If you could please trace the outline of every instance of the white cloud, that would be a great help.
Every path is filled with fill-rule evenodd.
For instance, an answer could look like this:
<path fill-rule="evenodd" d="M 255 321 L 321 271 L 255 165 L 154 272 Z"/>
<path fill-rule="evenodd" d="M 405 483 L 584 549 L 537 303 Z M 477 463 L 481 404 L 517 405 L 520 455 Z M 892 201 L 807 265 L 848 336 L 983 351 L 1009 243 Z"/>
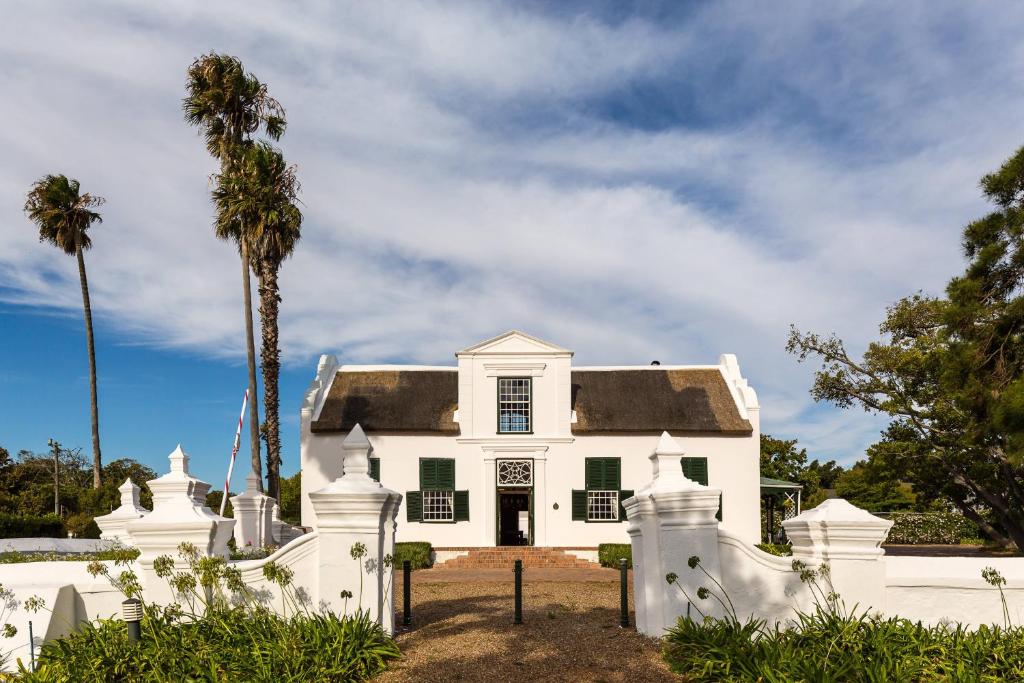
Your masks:
<path fill-rule="evenodd" d="M 1024 138 L 1019 87 L 1024 57 L 1007 18 L 965 7 L 935 12 L 930 2 L 894 10 L 857 4 L 782 12 L 714 4 L 684 22 L 632 19 L 612 24 L 593 14 L 549 16 L 507 3 L 263 4 L 108 4 L 27 4 L 8 8 L 0 39 L 4 163 L 0 164 L 0 267 L 5 299 L 72 310 L 80 306 L 74 262 L 37 241 L 20 207 L 29 183 L 46 172 L 66 172 L 109 200 L 88 257 L 94 309 L 136 341 L 230 357 L 242 355 L 238 262 L 232 248 L 211 236 L 207 176 L 214 166 L 178 112 L 185 69 L 192 58 L 212 47 L 238 54 L 288 108 L 290 129 L 281 144 L 303 180 L 306 219 L 303 243 L 283 271 L 282 337 L 287 362 L 310 365 L 313 353 L 338 350 L 350 361 L 450 361 L 453 350 L 510 327 L 520 327 L 577 349 L 579 363 L 711 362 L 722 352 L 735 352 L 764 399 L 764 428 L 799 437 L 825 457 L 852 458 L 877 435 L 879 421 L 855 413 L 815 410 L 807 394 L 810 372 L 782 351 L 788 324 L 842 334 L 854 348 L 872 336 L 886 303 L 921 287 L 935 292 L 959 266 L 959 226 L 983 210 L 975 184 Z M 603 115 L 605 104 L 636 98 L 639 109 L 675 123 L 654 127 Z"/>

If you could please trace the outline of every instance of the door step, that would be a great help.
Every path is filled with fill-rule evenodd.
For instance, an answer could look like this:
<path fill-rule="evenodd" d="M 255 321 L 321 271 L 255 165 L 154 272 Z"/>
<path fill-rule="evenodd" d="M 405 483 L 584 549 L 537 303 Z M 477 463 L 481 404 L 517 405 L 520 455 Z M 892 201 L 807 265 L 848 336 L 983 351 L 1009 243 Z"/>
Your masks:
<path fill-rule="evenodd" d="M 433 567 L 448 569 L 486 569 L 490 568 L 513 569 L 515 559 L 522 560 L 523 568 L 600 568 L 599 564 L 577 557 L 572 550 L 551 547 L 513 546 L 500 546 L 498 547 L 466 548 L 435 548 L 436 551 L 468 551 L 468 554 L 455 557 L 446 561 L 436 563 Z M 584 550 L 593 551 L 597 549 L 588 548 Z"/>

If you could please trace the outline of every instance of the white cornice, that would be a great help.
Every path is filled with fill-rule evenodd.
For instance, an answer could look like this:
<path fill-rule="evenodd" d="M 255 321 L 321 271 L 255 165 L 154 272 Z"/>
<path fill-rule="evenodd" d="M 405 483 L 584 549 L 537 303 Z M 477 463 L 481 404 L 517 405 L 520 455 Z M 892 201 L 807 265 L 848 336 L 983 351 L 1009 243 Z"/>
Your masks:
<path fill-rule="evenodd" d="M 542 376 L 546 367 L 546 363 L 532 362 L 499 362 L 495 363 L 485 362 L 483 366 L 487 377 L 493 377 L 519 375 L 522 376 L 538 377 Z"/>

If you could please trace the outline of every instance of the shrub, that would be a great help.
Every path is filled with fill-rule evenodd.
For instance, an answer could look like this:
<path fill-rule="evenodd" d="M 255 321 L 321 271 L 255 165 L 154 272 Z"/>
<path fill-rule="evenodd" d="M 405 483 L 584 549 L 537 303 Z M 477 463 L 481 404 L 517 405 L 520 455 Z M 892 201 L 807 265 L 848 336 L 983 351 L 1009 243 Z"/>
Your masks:
<path fill-rule="evenodd" d="M 1021 680 L 1024 675 L 1024 629 L 983 626 L 973 631 L 959 625 L 926 627 L 905 619 L 836 614 L 820 607 L 811 615 L 800 614 L 794 628 L 767 628 L 763 622 L 722 619 L 694 620 L 683 618 L 666 634 L 662 654 L 673 670 L 694 681 L 750 680 L 779 681 L 936 681 Z"/>
<path fill-rule="evenodd" d="M 912 512 L 894 512 L 887 515 L 894 523 L 887 540 L 890 544 L 959 544 L 964 538 L 975 538 L 980 535 L 977 527 L 957 511 L 920 513 Z"/>
<path fill-rule="evenodd" d="M 92 515 L 85 513 L 76 513 L 69 516 L 65 521 L 65 527 L 69 536 L 76 538 L 99 539 L 101 532 Z"/>
<path fill-rule="evenodd" d="M 428 542 L 400 542 L 395 544 L 394 567 L 401 569 L 405 560 L 410 561 L 412 570 L 428 568 L 432 565 L 431 555 L 432 551 L 432 545 Z"/>
<path fill-rule="evenodd" d="M 615 568 L 619 568 L 619 558 L 627 558 L 627 567 L 632 568 L 632 549 L 630 544 L 624 544 L 607 543 L 598 545 L 598 559 L 601 566 Z"/>
<path fill-rule="evenodd" d="M 182 568 L 169 556 L 157 557 L 153 565 L 156 575 L 169 583 L 185 604 L 165 607 L 144 604 L 141 643 L 129 642 L 125 622 L 115 619 L 90 622 L 69 636 L 44 643 L 37 659 L 38 669 L 31 673 L 21 661 L 19 673 L 24 681 L 270 681 L 299 680 L 362 681 L 384 671 L 389 661 L 400 655 L 397 646 L 368 612 L 360 609 L 351 617 L 311 609 L 306 594 L 292 586 L 293 570 L 269 562 L 262 567 L 265 579 L 280 588 L 284 617 L 269 611 L 265 597 L 246 586 L 240 571 L 216 557 L 202 557 L 191 543 L 178 546 L 186 567 Z M 127 597 L 141 597 L 142 589 L 138 577 L 129 569 L 115 571 L 101 562 L 91 562 L 88 570 L 95 576 L 103 575 Z M 122 549 L 114 565 L 130 564 L 130 552 Z M 356 545 L 351 551 L 354 561 L 363 557 Z M 26 609 L 33 611 L 39 606 L 25 601 Z M 352 593 L 342 591 L 346 604 Z"/>
<path fill-rule="evenodd" d="M 782 557 L 792 555 L 792 550 L 790 544 L 782 544 L 763 543 L 755 545 L 757 548 L 769 554 Z"/>
<path fill-rule="evenodd" d="M 982 570 L 982 579 L 999 590 L 1005 627 L 983 625 L 976 630 L 948 624 L 927 627 L 918 622 L 848 609 L 831 585 L 831 569 L 826 562 L 813 569 L 798 559 L 791 566 L 813 596 L 814 608 L 811 612 L 798 612 L 788 624 L 769 627 L 765 621 L 750 617 L 741 622 L 732 602 L 721 583 L 704 568 L 698 555 L 689 557 L 688 568 L 702 572 L 709 583 L 689 595 L 674 572 L 666 575 L 666 582 L 676 586 L 689 603 L 687 612 L 663 638 L 663 656 L 673 670 L 691 681 L 939 681 L 985 681 L 1022 680 L 1024 676 L 1024 628 L 1011 626 L 1010 613 L 1003 588 L 1007 580 L 991 566 Z M 721 607 L 726 616 L 713 618 L 708 610 Z M 690 606 L 700 618 L 691 618 Z"/>
<path fill-rule="evenodd" d="M 26 538 L 41 537 L 64 538 L 67 534 L 63 522 L 59 516 L 52 514 L 37 516 L 23 516 L 0 513 L 0 538 Z"/>
<path fill-rule="evenodd" d="M 109 550 L 85 553 L 30 552 L 22 552 L 12 551 L 0 552 L 0 564 L 7 564 L 37 562 L 64 561 L 111 561 L 126 557 L 133 559 L 138 557 L 139 551 L 133 548 L 127 549 L 120 548 Z"/>

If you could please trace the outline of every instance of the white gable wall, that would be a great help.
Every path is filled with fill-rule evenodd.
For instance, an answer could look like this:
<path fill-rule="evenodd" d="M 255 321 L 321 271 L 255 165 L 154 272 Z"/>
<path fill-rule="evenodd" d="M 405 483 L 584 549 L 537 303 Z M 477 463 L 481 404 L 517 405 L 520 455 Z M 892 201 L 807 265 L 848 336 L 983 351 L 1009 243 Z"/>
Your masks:
<path fill-rule="evenodd" d="M 380 459 L 381 482 L 400 493 L 419 490 L 419 458 L 453 458 L 456 462 L 456 489 L 469 491 L 470 521 L 453 523 L 407 523 L 405 499 L 398 516 L 398 541 L 428 541 L 438 547 L 492 546 L 496 544 L 496 460 L 503 458 L 532 458 L 534 462 L 534 544 L 539 546 L 592 547 L 603 542 L 628 542 L 625 522 L 585 522 L 572 520 L 572 489 L 583 489 L 586 457 L 620 457 L 622 490 L 636 490 L 651 479 L 651 456 L 660 434 L 573 435 L 571 431 L 571 352 L 519 333 L 508 333 L 458 353 L 458 435 L 383 433 L 368 432 L 374 456 Z M 749 420 L 754 431 L 748 436 L 674 434 L 688 456 L 707 457 L 710 486 L 723 489 L 723 526 L 753 544 L 760 540 L 759 421 L 757 398 L 740 375 L 735 357 L 724 355 L 719 366 L 732 391 L 741 415 Z M 312 434 L 309 429 L 333 375 L 318 376 L 307 394 L 301 415 L 302 524 L 317 526 L 308 495 L 340 475 L 342 433 Z M 497 434 L 497 379 L 502 376 L 533 377 L 533 434 Z M 334 374 L 337 365 L 322 360 L 319 370 Z"/>

